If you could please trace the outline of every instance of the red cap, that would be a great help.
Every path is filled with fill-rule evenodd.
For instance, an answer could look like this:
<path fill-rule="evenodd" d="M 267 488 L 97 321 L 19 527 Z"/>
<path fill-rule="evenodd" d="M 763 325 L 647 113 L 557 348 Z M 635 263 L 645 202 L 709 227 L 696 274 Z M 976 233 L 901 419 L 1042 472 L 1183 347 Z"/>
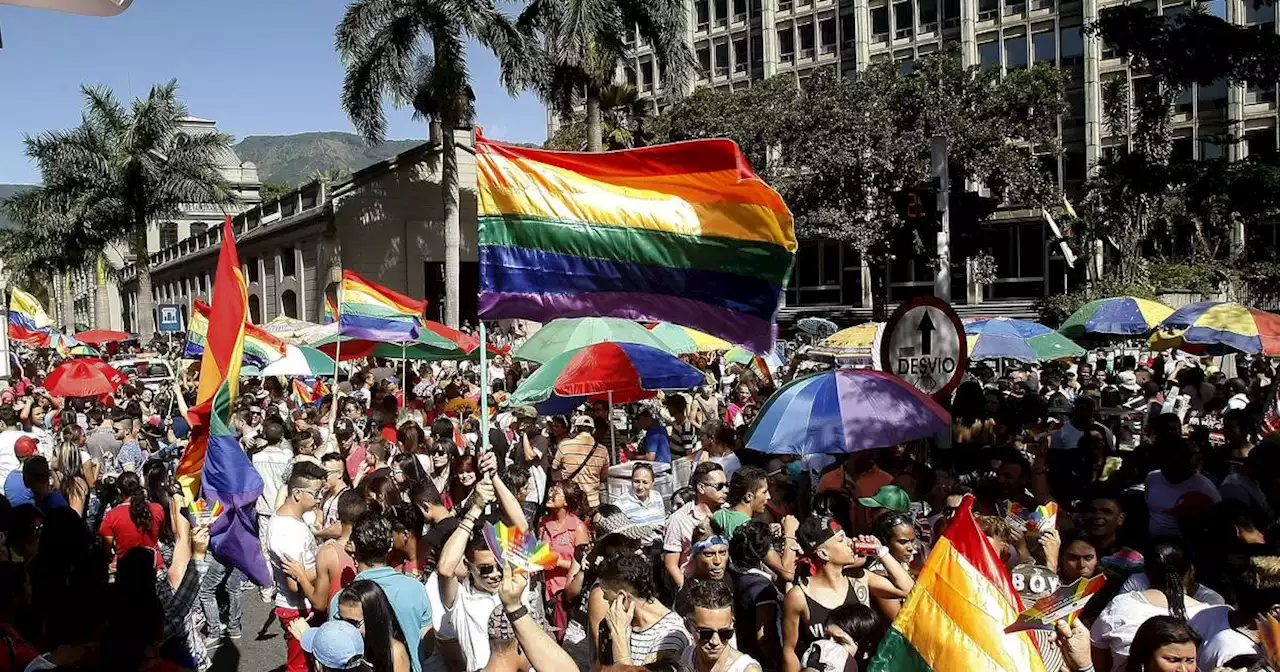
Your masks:
<path fill-rule="evenodd" d="M 37 442 L 31 436 L 22 436 L 17 439 L 15 443 L 14 450 L 16 457 L 21 458 L 27 458 L 36 455 L 38 452 Z"/>

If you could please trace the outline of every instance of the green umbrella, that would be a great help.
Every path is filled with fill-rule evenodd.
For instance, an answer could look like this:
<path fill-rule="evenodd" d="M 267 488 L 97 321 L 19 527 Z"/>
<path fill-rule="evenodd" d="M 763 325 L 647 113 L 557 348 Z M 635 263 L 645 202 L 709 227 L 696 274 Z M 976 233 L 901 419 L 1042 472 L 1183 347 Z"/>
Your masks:
<path fill-rule="evenodd" d="M 671 354 L 675 354 L 668 345 L 639 323 L 619 318 L 586 317 L 554 320 L 542 327 L 514 352 L 513 358 L 544 364 L 562 353 L 603 342 L 632 343 L 653 347 Z"/>
<path fill-rule="evenodd" d="M 334 360 L 317 349 L 306 346 L 298 346 L 288 345 L 285 357 L 272 362 L 262 369 L 262 375 L 269 376 L 279 375 L 288 376 L 310 376 L 327 375 L 332 376 L 335 369 Z"/>

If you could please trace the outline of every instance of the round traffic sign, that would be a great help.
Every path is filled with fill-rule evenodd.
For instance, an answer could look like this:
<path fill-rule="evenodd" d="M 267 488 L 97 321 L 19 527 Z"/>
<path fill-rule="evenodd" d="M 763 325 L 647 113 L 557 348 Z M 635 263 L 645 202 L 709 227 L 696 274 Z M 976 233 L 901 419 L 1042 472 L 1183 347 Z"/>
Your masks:
<path fill-rule="evenodd" d="M 967 340 L 962 322 L 949 304 L 933 296 L 921 296 L 899 305 L 884 327 L 881 345 L 881 367 L 886 371 L 904 379 L 925 393 L 941 399 L 950 393 L 961 381 L 967 366 Z"/>

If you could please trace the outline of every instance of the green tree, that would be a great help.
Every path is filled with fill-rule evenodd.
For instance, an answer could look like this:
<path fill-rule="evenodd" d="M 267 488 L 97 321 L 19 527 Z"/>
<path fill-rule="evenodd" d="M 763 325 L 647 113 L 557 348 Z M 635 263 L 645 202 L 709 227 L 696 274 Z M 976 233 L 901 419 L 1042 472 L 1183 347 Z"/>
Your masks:
<path fill-rule="evenodd" d="M 264 203 L 277 200 L 282 196 L 295 190 L 297 188 L 289 184 L 274 182 L 264 182 L 260 188 L 260 197 Z"/>
<path fill-rule="evenodd" d="M 445 225 L 446 324 L 455 328 L 459 323 L 460 220 L 457 151 L 454 130 L 470 126 L 474 115 L 473 98 L 466 58 L 466 41 L 474 39 L 497 55 L 502 82 L 513 95 L 529 85 L 531 62 L 525 38 L 491 0 L 452 5 L 440 0 L 356 0 L 350 3 L 336 31 L 336 43 L 346 69 L 341 103 L 359 132 L 373 145 L 384 140 L 387 126 L 383 100 L 386 95 L 396 107 L 411 106 L 417 118 L 439 124 L 441 141 L 441 185 Z"/>
<path fill-rule="evenodd" d="M 600 98 L 600 110 L 603 141 L 603 149 L 612 150 L 628 149 L 649 145 L 651 128 L 654 118 L 652 101 L 641 97 L 635 87 L 625 84 L 613 84 L 602 90 Z M 546 143 L 546 148 L 566 151 L 586 151 L 590 148 L 587 140 L 586 113 L 575 113 L 572 121 L 561 126 Z"/>
<path fill-rule="evenodd" d="M 658 65 L 665 92 L 673 99 L 684 94 L 695 63 L 687 37 L 687 11 L 683 0 L 532 0 L 522 13 L 519 20 L 522 31 L 537 38 L 541 48 L 541 67 L 533 85 L 540 97 L 568 123 L 572 122 L 576 110 L 581 104 L 584 108 L 587 151 L 600 151 L 604 146 L 605 121 L 602 114 L 605 93 L 613 84 L 617 68 L 631 48 L 623 36 L 633 27 L 637 28 L 641 39 L 648 44 Z"/>
<path fill-rule="evenodd" d="M 136 99 L 127 109 L 109 88 L 82 87 L 86 105 L 81 125 L 70 130 L 50 131 L 26 139 L 26 153 L 41 167 L 44 189 L 51 201 L 69 202 L 68 212 L 75 213 L 97 229 L 98 236 L 127 245 L 134 257 L 138 284 L 136 330 L 148 336 L 155 330 L 147 233 L 150 222 L 177 215 L 183 203 L 231 204 L 236 200 L 219 168 L 219 157 L 229 151 L 230 137 L 216 132 L 189 134 L 180 130 L 188 110 L 177 97 L 177 81 L 152 87 L 146 98 Z"/>

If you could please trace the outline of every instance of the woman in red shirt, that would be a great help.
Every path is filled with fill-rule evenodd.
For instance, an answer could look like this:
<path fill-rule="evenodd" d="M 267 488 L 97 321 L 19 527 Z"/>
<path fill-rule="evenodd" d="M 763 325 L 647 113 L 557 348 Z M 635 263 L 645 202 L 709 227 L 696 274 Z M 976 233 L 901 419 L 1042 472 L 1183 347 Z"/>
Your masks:
<path fill-rule="evenodd" d="M 136 473 L 126 472 L 119 477 L 117 485 L 121 494 L 121 503 L 108 511 L 100 526 L 99 533 L 107 545 L 114 549 L 114 560 L 118 561 L 128 550 L 140 546 L 154 549 L 158 567 L 164 566 L 159 551 L 160 528 L 166 518 L 160 505 L 150 501 Z"/>

